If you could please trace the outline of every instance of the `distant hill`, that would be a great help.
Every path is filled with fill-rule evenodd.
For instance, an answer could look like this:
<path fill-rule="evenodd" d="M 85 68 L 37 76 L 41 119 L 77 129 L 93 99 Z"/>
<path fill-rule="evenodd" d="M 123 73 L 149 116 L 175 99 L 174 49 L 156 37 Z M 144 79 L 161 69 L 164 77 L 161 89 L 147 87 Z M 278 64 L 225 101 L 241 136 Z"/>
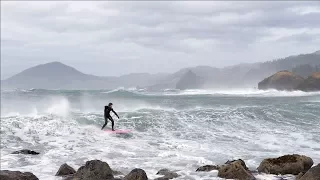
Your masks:
<path fill-rule="evenodd" d="M 27 69 L 5 80 L 1 81 L 2 87 L 9 88 L 19 88 L 28 89 L 32 88 L 53 89 L 111 89 L 115 88 L 120 87 L 144 86 L 161 77 L 166 75 L 135 74 L 132 74 L 124 76 L 118 77 L 102 77 L 91 75 L 85 74 L 79 71 L 72 67 L 66 65 L 59 62 L 50 62 L 52 63 L 43 64 Z"/>
<path fill-rule="evenodd" d="M 119 87 L 144 87 L 151 90 L 168 89 L 176 89 L 178 83 L 183 82 L 183 86 L 189 88 L 199 88 L 199 84 L 193 79 L 188 80 L 185 75 L 190 71 L 195 74 L 197 80 L 201 81 L 201 88 L 233 88 L 254 87 L 263 79 L 270 76 L 275 73 L 284 70 L 293 71 L 297 74 L 304 77 L 310 76 L 312 72 L 317 71 L 320 67 L 320 50 L 312 53 L 292 56 L 262 63 L 242 64 L 222 68 L 218 68 L 207 66 L 200 66 L 185 68 L 171 74 L 156 74 L 140 73 L 130 74 L 118 77 L 102 77 L 86 74 L 59 62 L 55 62 L 39 65 L 25 70 L 1 82 L 2 87 L 9 88 L 21 88 L 25 89 L 30 88 L 57 89 L 113 89 Z M 313 69 L 311 73 L 309 69 Z"/>
<path fill-rule="evenodd" d="M 66 65 L 59 62 L 50 62 L 52 63 L 43 64 L 27 69 L 3 81 L 2 82 L 2 86 L 12 88 L 35 88 L 58 89 L 71 89 L 76 88 L 83 89 L 90 88 L 90 86 L 94 86 L 101 83 L 103 85 L 107 80 L 107 79 L 91 75 L 85 74 L 71 67 Z"/>

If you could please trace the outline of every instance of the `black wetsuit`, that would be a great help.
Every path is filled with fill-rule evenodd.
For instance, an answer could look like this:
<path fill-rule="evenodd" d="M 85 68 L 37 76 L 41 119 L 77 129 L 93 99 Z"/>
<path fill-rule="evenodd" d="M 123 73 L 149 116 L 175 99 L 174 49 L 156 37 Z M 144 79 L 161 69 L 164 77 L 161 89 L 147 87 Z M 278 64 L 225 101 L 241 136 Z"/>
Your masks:
<path fill-rule="evenodd" d="M 119 118 L 118 114 L 113 110 L 114 109 L 108 106 L 105 106 L 104 113 L 105 123 L 102 128 L 103 129 L 107 124 L 108 122 L 108 118 L 112 123 L 112 130 L 114 130 L 114 121 L 110 114 L 110 110 L 111 111 Z"/>

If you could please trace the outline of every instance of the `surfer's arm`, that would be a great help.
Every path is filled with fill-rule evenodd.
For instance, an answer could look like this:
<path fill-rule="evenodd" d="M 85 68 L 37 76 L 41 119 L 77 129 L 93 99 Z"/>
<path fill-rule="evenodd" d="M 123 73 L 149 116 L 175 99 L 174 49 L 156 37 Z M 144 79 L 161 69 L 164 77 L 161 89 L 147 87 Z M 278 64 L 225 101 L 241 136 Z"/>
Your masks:
<path fill-rule="evenodd" d="M 117 113 L 112 109 L 112 111 L 118 118 L 119 120 L 119 117 Z"/>

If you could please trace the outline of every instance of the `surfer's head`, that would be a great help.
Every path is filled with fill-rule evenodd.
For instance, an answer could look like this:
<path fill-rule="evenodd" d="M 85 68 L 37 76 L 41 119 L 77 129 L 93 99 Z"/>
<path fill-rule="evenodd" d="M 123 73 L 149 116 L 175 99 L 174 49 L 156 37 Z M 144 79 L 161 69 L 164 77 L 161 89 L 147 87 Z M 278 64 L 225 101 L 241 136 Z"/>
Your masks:
<path fill-rule="evenodd" d="M 113 107 L 111 106 L 114 104 L 110 103 L 108 105 L 109 107 Z"/>

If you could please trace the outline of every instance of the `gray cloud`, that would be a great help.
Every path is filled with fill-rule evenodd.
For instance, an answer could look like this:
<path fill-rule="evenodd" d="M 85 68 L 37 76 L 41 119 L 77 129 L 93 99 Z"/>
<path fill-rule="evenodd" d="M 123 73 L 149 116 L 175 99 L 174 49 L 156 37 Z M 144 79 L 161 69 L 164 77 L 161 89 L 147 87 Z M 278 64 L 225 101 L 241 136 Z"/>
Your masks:
<path fill-rule="evenodd" d="M 99 75 L 119 75 L 134 72 L 171 72 L 183 67 L 199 65 L 208 65 L 220 67 L 243 62 L 252 62 L 263 61 L 294 54 L 311 52 L 320 48 L 320 2 L 315 1 L 307 2 L 230 2 L 197 2 L 185 1 L 146 2 L 142 1 L 136 2 L 83 2 L 79 1 L 75 2 L 27 2 L 19 1 L 15 2 L 1 1 L 1 71 L 2 76 L 10 75 L 37 64 L 52 61 L 59 61 L 75 67 L 84 72 Z"/>

